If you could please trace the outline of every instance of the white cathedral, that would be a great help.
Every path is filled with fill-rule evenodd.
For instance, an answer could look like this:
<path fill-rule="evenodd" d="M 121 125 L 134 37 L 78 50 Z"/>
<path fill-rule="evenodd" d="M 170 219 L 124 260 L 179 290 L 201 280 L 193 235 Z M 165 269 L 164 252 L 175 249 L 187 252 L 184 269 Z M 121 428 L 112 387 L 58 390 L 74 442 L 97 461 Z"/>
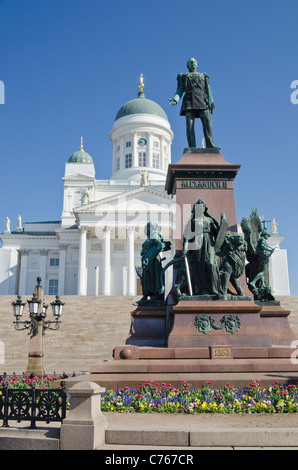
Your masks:
<path fill-rule="evenodd" d="M 175 199 L 164 190 L 168 166 L 171 161 L 171 149 L 173 133 L 165 111 L 155 102 L 145 97 L 142 75 L 138 97 L 125 103 L 117 113 L 110 135 L 113 150 L 112 173 L 110 180 L 96 179 L 94 160 L 83 148 L 82 138 L 80 150 L 74 152 L 65 164 L 63 207 L 61 221 L 28 222 L 23 224 L 19 215 L 16 229 L 11 230 L 10 220 L 7 216 L 5 231 L 0 236 L 3 245 L 0 251 L 0 295 L 31 295 L 39 275 L 46 295 L 141 295 L 140 279 L 141 267 L 141 247 L 146 238 L 144 227 L 149 220 L 157 222 L 164 239 L 172 241 L 172 250 L 164 253 L 164 265 L 174 257 L 175 249 L 174 235 L 176 206 Z M 278 247 L 284 238 L 277 233 L 276 225 L 272 224 L 272 234 L 267 243 L 276 248 L 270 259 L 269 277 L 273 295 L 290 295 L 287 262 L 287 251 Z M 170 288 L 170 275 L 166 282 L 166 287 Z"/>

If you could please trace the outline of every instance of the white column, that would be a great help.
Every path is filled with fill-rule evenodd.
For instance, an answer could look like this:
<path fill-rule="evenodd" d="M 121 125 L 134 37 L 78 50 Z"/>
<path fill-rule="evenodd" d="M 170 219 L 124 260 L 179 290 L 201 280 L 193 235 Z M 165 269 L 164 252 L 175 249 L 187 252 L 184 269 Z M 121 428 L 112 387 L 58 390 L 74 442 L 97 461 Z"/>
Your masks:
<path fill-rule="evenodd" d="M 131 132 L 132 140 L 132 153 L 133 167 L 137 167 L 139 166 L 138 161 L 138 152 L 137 139 L 138 137 L 136 132 L 132 133 Z"/>
<path fill-rule="evenodd" d="M 153 137 L 152 132 L 148 132 L 148 137 L 147 154 L 147 167 L 152 168 L 153 164 L 152 160 L 153 146 Z"/>
<path fill-rule="evenodd" d="M 19 288 L 19 295 L 23 295 L 27 293 L 26 291 L 27 271 L 28 260 L 29 250 L 27 249 L 25 250 L 21 250 L 21 265 L 20 269 Z"/>
<path fill-rule="evenodd" d="M 164 149 L 165 141 L 164 136 L 161 136 L 160 141 L 160 164 L 159 168 L 163 170 L 165 170 L 165 154 Z"/>
<path fill-rule="evenodd" d="M 103 283 L 103 295 L 110 295 L 111 291 L 111 254 L 110 243 L 111 231 L 111 227 L 105 227 L 104 230 L 103 234 L 104 238 L 103 251 L 103 271 L 102 275 Z"/>
<path fill-rule="evenodd" d="M 134 256 L 134 227 L 127 227 L 127 283 L 127 295 L 136 295 L 135 269 Z"/>
<path fill-rule="evenodd" d="M 43 287 L 45 292 L 46 288 L 46 268 L 47 256 L 48 250 L 44 249 L 41 249 L 40 252 L 40 270 L 41 284 Z"/>
<path fill-rule="evenodd" d="M 79 253 L 78 276 L 78 283 L 77 294 L 80 295 L 86 295 L 87 291 L 87 270 L 86 266 L 87 244 L 87 227 L 82 226 L 80 227 L 79 228 L 80 237 L 79 248 Z"/>
<path fill-rule="evenodd" d="M 99 292 L 99 272 L 100 266 L 95 266 L 95 295 L 98 296 Z"/>
<path fill-rule="evenodd" d="M 119 153 L 120 161 L 120 170 L 123 170 L 125 167 L 125 154 L 124 143 L 124 139 L 122 135 L 120 138 L 120 149 Z"/>
<path fill-rule="evenodd" d="M 60 244 L 59 247 L 59 270 L 58 291 L 58 295 L 64 295 L 65 293 L 65 275 L 66 255 L 67 245 L 65 244 Z"/>

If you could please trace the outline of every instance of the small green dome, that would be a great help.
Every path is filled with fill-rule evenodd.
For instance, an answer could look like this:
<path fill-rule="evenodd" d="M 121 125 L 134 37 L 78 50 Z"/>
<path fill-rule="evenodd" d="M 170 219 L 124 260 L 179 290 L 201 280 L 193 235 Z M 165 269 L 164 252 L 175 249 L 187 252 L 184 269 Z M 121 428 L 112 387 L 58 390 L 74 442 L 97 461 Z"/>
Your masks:
<path fill-rule="evenodd" d="M 115 121 L 125 116 L 136 114 L 150 114 L 158 116 L 164 119 L 168 120 L 167 116 L 164 110 L 155 102 L 146 98 L 144 92 L 138 92 L 138 98 L 129 101 L 122 106 L 118 112 L 116 116 Z"/>
<path fill-rule="evenodd" d="M 93 163 L 93 159 L 92 158 L 88 153 L 83 150 L 79 150 L 79 151 L 74 152 L 71 156 L 68 161 L 68 163 Z"/>

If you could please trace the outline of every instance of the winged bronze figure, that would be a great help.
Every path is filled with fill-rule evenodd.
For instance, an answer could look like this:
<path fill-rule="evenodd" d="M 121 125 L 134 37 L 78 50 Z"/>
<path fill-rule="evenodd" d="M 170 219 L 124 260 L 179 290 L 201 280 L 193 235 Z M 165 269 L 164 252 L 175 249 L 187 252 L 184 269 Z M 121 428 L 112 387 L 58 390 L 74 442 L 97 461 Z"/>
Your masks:
<path fill-rule="evenodd" d="M 268 271 L 269 259 L 275 248 L 270 247 L 266 241 L 270 236 L 270 234 L 265 226 L 262 228 L 262 223 L 256 208 L 253 208 L 249 217 L 243 218 L 241 222 L 241 226 L 244 236 L 244 238 L 247 243 L 246 257 L 248 262 L 246 265 L 245 270 L 249 289 L 253 294 L 255 300 L 266 301 L 275 300 L 271 293 L 271 290 L 269 286 Z"/>

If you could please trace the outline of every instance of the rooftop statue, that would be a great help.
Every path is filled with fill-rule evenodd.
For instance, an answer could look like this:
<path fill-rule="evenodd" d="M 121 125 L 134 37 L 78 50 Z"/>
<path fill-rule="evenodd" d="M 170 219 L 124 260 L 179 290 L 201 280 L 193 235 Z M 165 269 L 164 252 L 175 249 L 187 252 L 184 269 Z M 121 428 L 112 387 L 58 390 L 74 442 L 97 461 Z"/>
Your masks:
<path fill-rule="evenodd" d="M 207 73 L 201 73 L 197 72 L 197 62 L 194 58 L 190 58 L 187 62 L 188 73 L 180 73 L 177 78 L 177 87 L 175 95 L 169 99 L 170 105 L 176 105 L 184 93 L 180 115 L 187 117 L 186 118 L 186 125 L 188 145 L 191 148 L 196 148 L 196 142 L 194 124 L 195 126 L 195 118 L 200 118 L 202 122 L 204 135 L 207 148 L 216 148 L 213 142 L 213 136 L 211 120 L 211 114 L 213 113 L 215 106 L 209 82 L 209 77 Z"/>
<path fill-rule="evenodd" d="M 266 240 L 270 237 L 270 235 L 266 227 L 262 227 L 262 224 L 256 208 L 252 210 L 249 218 L 242 218 L 241 225 L 245 239 L 247 243 L 247 248 L 246 255 L 248 263 L 245 269 L 248 282 L 248 286 L 250 290 L 254 295 L 254 300 L 265 301 L 270 301 L 275 300 L 271 293 L 271 290 L 267 280 L 268 276 L 267 270 L 268 272 L 269 259 L 275 249 L 268 245 Z"/>

